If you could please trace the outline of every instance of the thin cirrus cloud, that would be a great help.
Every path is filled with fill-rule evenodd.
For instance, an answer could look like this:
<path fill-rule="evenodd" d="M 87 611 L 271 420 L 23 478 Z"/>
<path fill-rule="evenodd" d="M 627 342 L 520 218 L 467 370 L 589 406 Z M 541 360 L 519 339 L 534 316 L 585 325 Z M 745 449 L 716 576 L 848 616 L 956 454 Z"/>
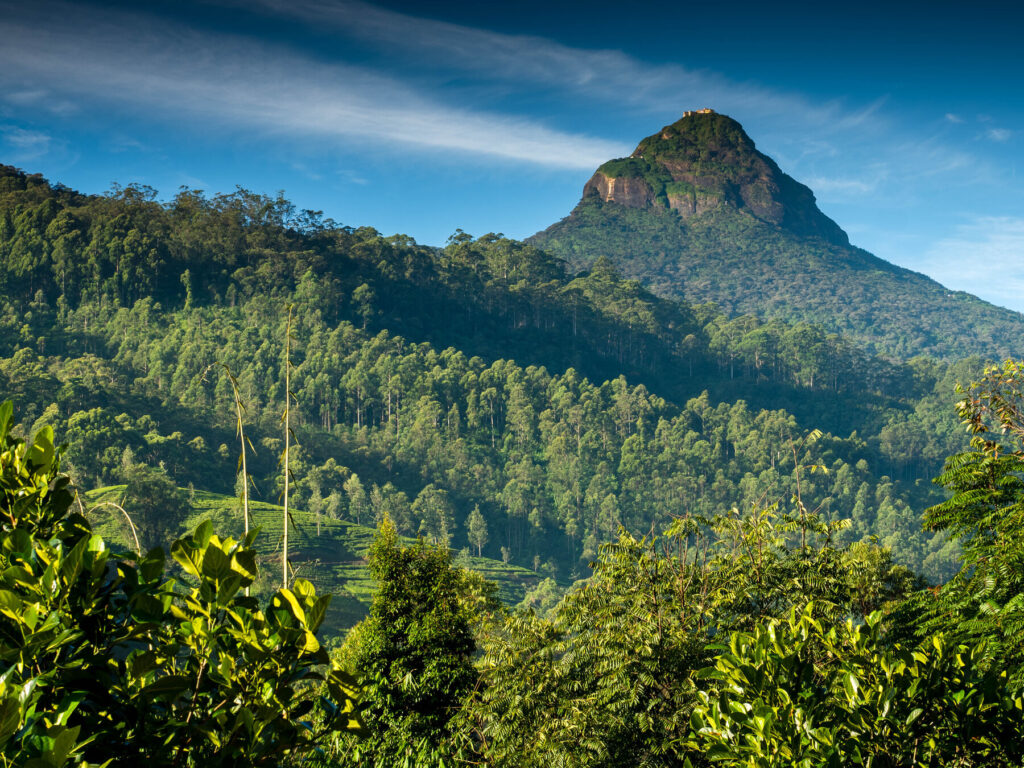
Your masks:
<path fill-rule="evenodd" d="M 238 128 L 259 128 L 271 134 L 293 138 L 315 137 L 345 145 L 353 139 L 456 151 L 553 167 L 587 169 L 629 150 L 622 143 L 560 131 L 528 118 L 456 107 L 424 97 L 400 81 L 354 65 L 319 62 L 283 48 L 236 36 L 199 31 L 138 14 L 106 12 L 63 3 L 39 3 L 30 14 L 19 14 L 16 5 L 0 2 L 0 84 L 8 89 L 29 83 L 32 90 L 72 94 L 137 112 L 154 110 L 166 117 L 187 115 L 216 121 Z"/>
<path fill-rule="evenodd" d="M 12 0 L 0 0 L 0 86 L 23 101 L 45 92 L 49 102 L 116 105 L 126 113 L 203 119 L 203 130 L 216 123 L 286 139 L 316 139 L 319 146 L 382 145 L 455 152 L 460 156 L 526 161 L 542 167 L 591 170 L 609 158 L 628 154 L 633 144 L 562 129 L 530 116 L 453 104 L 442 71 L 460 69 L 480 87 L 501 83 L 499 89 L 544 89 L 563 98 L 632 103 L 635 112 L 662 112 L 674 105 L 709 104 L 745 119 L 756 117 L 758 134 L 777 157 L 805 157 L 805 148 L 816 143 L 841 145 L 846 156 L 872 152 L 890 127 L 882 109 L 884 97 L 855 110 L 836 102 L 814 103 L 801 96 L 673 64 L 651 65 L 620 51 L 578 49 L 536 36 L 511 35 L 397 13 L 354 0 L 207 0 L 212 3 L 294 20 L 342 39 L 358 39 L 381 47 L 390 59 L 407 63 L 391 74 L 342 61 L 324 62 L 290 48 L 236 35 L 194 29 L 151 16 L 53 0 L 42 0 L 27 7 Z M 842 169 L 822 167 L 820 161 L 794 164 L 787 169 L 799 177 L 841 177 Z M 910 170 L 902 153 L 891 161 L 894 179 Z"/>
<path fill-rule="evenodd" d="M 677 63 L 655 64 L 639 61 L 623 51 L 576 48 L 537 36 L 508 34 L 390 11 L 360 0 L 206 0 L 212 4 L 254 11 L 375 46 L 397 61 L 413 60 L 421 70 L 454 71 L 474 80 L 502 83 L 504 87 L 546 90 L 566 97 L 616 105 L 628 104 L 634 113 L 664 114 L 674 108 L 710 105 L 750 123 L 763 145 L 800 180 L 823 180 L 828 188 L 821 191 L 844 197 L 870 194 L 881 180 L 848 178 L 847 166 L 881 163 L 888 167 L 887 184 L 895 184 L 929 174 L 961 171 L 965 152 L 919 135 L 920 127 L 899 126 L 885 110 L 889 99 L 884 93 L 854 109 L 840 100 L 815 102 L 802 95 L 753 83 L 737 82 L 712 71 L 688 68 Z M 927 158 L 919 147 L 907 152 L 906 146 L 927 145 Z M 973 157 L 968 161 L 977 168 L 983 164 Z M 950 113 L 946 119 L 960 121 L 959 117 Z"/>
<path fill-rule="evenodd" d="M 925 256 L 929 275 L 947 286 L 972 293 L 992 302 L 1014 310 L 1024 312 L 1024 278 L 1019 271 L 1024 248 L 1024 218 L 1008 216 L 983 216 L 960 225 L 951 235 L 934 243 Z M 984 269 L 977 268 L 983 263 Z"/>
<path fill-rule="evenodd" d="M 816 193 L 824 195 L 865 195 L 874 192 L 878 186 L 878 179 L 845 178 L 818 176 L 810 176 L 802 180 Z"/>
<path fill-rule="evenodd" d="M 829 127 L 835 130 L 857 127 L 874 118 L 880 102 L 861 110 L 845 112 L 837 102 L 816 104 L 798 95 L 753 84 L 735 82 L 716 73 L 672 64 L 647 64 L 619 50 L 580 49 L 537 36 L 508 34 L 390 11 L 359 0 L 207 0 L 214 4 L 256 10 L 278 17 L 295 19 L 317 29 L 329 28 L 336 33 L 375 44 L 399 56 L 411 56 L 440 69 L 454 69 L 497 80 L 550 87 L 585 97 L 629 104 L 636 109 L 659 112 L 683 99 L 693 105 L 714 104 L 719 111 L 797 118 L 803 123 Z"/>
<path fill-rule="evenodd" d="M 824 175 L 812 175 L 804 177 L 802 181 L 809 186 L 816 195 L 825 200 L 835 199 L 839 201 L 876 194 L 887 182 L 891 171 L 886 164 L 876 162 L 865 168 L 857 175 L 828 176 Z"/>
<path fill-rule="evenodd" d="M 22 163 L 31 161 L 43 156 L 48 152 L 52 144 L 52 139 L 49 135 L 39 131 L 25 129 L 18 126 L 0 124 L 0 147 L 4 148 L 5 154 L 14 162 Z"/>
<path fill-rule="evenodd" d="M 70 100 L 58 97 L 53 93 L 44 89 L 30 89 L 28 90 L 13 90 L 5 94 L 4 99 L 8 104 L 44 111 L 51 114 L 63 116 L 72 114 L 77 111 L 77 106 Z"/>
<path fill-rule="evenodd" d="M 883 95 L 855 109 L 839 101 L 814 102 L 800 95 L 673 64 L 648 64 L 621 51 L 574 48 L 545 38 L 501 33 L 402 14 L 355 0 L 207 0 L 211 4 L 296 22 L 335 38 L 335 56 L 346 57 L 346 39 L 372 45 L 385 54 L 376 65 L 318 59 L 285 44 L 190 27 L 140 12 L 117 11 L 59 0 L 40 0 L 32 5 L 0 0 L 0 118 L 5 104 L 61 103 L 63 111 L 78 108 L 84 118 L 105 108 L 109 115 L 151 115 L 185 131 L 209 133 L 214 126 L 303 146 L 361 151 L 366 147 L 403 148 L 465 160 L 508 160 L 557 169 L 591 170 L 609 158 L 627 155 L 641 133 L 620 125 L 601 125 L 614 139 L 559 127 L 549 109 L 541 120 L 522 107 L 518 113 L 468 106 L 446 87 L 454 80 L 472 84 L 477 94 L 514 94 L 529 99 L 539 92 L 579 106 L 578 114 L 600 114 L 607 104 L 631 103 L 630 114 L 673 114 L 674 108 L 710 104 L 745 121 L 762 146 L 800 180 L 819 183 L 824 196 L 846 200 L 874 193 L 880 180 L 849 169 L 886 166 L 885 191 L 906 197 L 904 187 L 925 175 L 972 172 L 971 184 L 992 175 L 983 162 L 897 122 Z"/>

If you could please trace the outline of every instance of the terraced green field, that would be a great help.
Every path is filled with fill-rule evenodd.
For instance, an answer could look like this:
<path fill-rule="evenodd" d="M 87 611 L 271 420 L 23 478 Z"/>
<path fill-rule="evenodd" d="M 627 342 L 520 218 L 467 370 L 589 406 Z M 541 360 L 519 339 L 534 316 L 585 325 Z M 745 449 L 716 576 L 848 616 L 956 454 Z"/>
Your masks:
<path fill-rule="evenodd" d="M 319 534 L 315 516 L 302 510 L 293 510 L 289 541 L 289 559 L 295 577 L 309 579 L 319 591 L 333 596 L 321 633 L 325 639 L 337 638 L 366 615 L 373 595 L 374 583 L 366 568 L 365 555 L 375 535 L 375 529 L 321 516 Z M 261 574 L 256 586 L 257 594 L 269 593 L 280 584 L 282 509 L 279 505 L 250 501 L 251 525 L 262 529 L 255 543 L 260 558 Z M 180 525 L 180 534 L 192 530 L 207 518 L 213 521 L 215 531 L 222 536 L 241 537 L 244 527 L 239 501 L 233 497 L 196 490 L 191 502 L 192 512 Z M 543 578 L 536 572 L 488 558 L 469 557 L 461 562 L 499 585 L 499 595 L 506 604 L 513 605 L 521 601 L 526 591 Z M 122 513 L 111 506 L 96 506 L 108 502 L 120 503 L 124 493 L 124 485 L 103 488 L 86 493 L 83 504 L 98 533 L 118 545 L 129 546 L 131 536 Z"/>

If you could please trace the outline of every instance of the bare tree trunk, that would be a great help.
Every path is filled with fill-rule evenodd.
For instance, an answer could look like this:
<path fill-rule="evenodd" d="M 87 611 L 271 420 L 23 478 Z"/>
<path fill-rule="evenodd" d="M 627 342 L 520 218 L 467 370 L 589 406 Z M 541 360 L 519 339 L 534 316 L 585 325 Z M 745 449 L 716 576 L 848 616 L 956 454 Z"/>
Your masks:
<path fill-rule="evenodd" d="M 283 459 L 284 481 L 283 508 L 283 544 L 282 567 L 282 582 L 284 590 L 288 588 L 288 521 L 289 479 L 290 424 L 290 404 L 291 400 L 290 383 L 290 351 L 292 316 L 292 306 L 289 304 L 286 328 L 285 351 L 285 405 L 283 417 L 285 429 L 285 445 Z"/>

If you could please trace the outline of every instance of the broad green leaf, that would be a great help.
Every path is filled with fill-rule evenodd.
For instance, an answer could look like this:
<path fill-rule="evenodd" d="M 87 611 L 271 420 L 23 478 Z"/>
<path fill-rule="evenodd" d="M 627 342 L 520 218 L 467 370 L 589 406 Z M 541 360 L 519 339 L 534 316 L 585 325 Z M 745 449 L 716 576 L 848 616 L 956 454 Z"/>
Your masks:
<path fill-rule="evenodd" d="M 183 675 L 168 675 L 144 687 L 140 693 L 141 696 L 159 697 L 168 695 L 175 696 L 192 689 L 195 684 L 195 678 Z"/>
<path fill-rule="evenodd" d="M 5 400 L 0 405 L 0 441 L 5 440 L 8 436 L 11 425 L 13 421 L 13 404 L 11 400 Z"/>
<path fill-rule="evenodd" d="M 172 544 L 171 551 L 172 556 L 185 570 L 189 574 L 197 578 L 201 576 L 202 561 L 200 551 L 194 547 L 188 539 L 181 539 L 176 541 Z"/>
<path fill-rule="evenodd" d="M 305 625 L 305 613 L 291 590 L 283 589 L 277 592 L 273 598 L 273 604 L 277 607 L 283 608 L 295 618 L 300 625 Z"/>
<path fill-rule="evenodd" d="M 45 471 L 49 470 L 53 462 L 55 451 L 53 440 L 53 431 L 51 426 L 46 425 L 36 434 L 32 445 L 29 451 L 29 459 L 33 465 L 37 467 L 39 471 Z"/>
<path fill-rule="evenodd" d="M 216 543 L 208 539 L 209 543 L 205 547 L 201 555 L 202 561 L 202 571 L 203 575 L 215 581 L 218 581 L 228 575 L 231 571 L 231 565 L 230 558 L 218 547 Z"/>
<path fill-rule="evenodd" d="M 207 519 L 198 526 L 193 536 L 198 546 L 204 549 L 208 545 L 213 534 L 213 525 L 211 520 Z"/>

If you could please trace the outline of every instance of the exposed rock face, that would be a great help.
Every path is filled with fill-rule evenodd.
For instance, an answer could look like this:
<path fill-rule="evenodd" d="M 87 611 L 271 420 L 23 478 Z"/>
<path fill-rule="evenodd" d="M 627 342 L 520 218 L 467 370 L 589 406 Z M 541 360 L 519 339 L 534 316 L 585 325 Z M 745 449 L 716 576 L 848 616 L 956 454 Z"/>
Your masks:
<path fill-rule="evenodd" d="M 654 202 L 654 193 L 650 185 L 642 178 L 616 177 L 609 177 L 599 171 L 584 185 L 583 198 L 597 197 L 604 202 L 613 202 L 629 207 L 644 208 Z"/>
<path fill-rule="evenodd" d="M 811 190 L 783 172 L 773 160 L 756 150 L 754 143 L 734 119 L 711 112 L 694 112 L 642 141 L 630 157 L 604 163 L 584 187 L 583 202 L 593 198 L 633 208 L 670 209 L 689 219 L 725 205 L 803 236 L 817 236 L 837 245 L 849 245 L 848 238 L 841 228 L 819 210 Z"/>
<path fill-rule="evenodd" d="M 715 209 L 722 203 L 722 199 L 718 196 L 703 189 L 696 188 L 680 192 L 667 192 L 666 196 L 668 207 L 679 212 L 683 218 L 689 218 Z"/>

